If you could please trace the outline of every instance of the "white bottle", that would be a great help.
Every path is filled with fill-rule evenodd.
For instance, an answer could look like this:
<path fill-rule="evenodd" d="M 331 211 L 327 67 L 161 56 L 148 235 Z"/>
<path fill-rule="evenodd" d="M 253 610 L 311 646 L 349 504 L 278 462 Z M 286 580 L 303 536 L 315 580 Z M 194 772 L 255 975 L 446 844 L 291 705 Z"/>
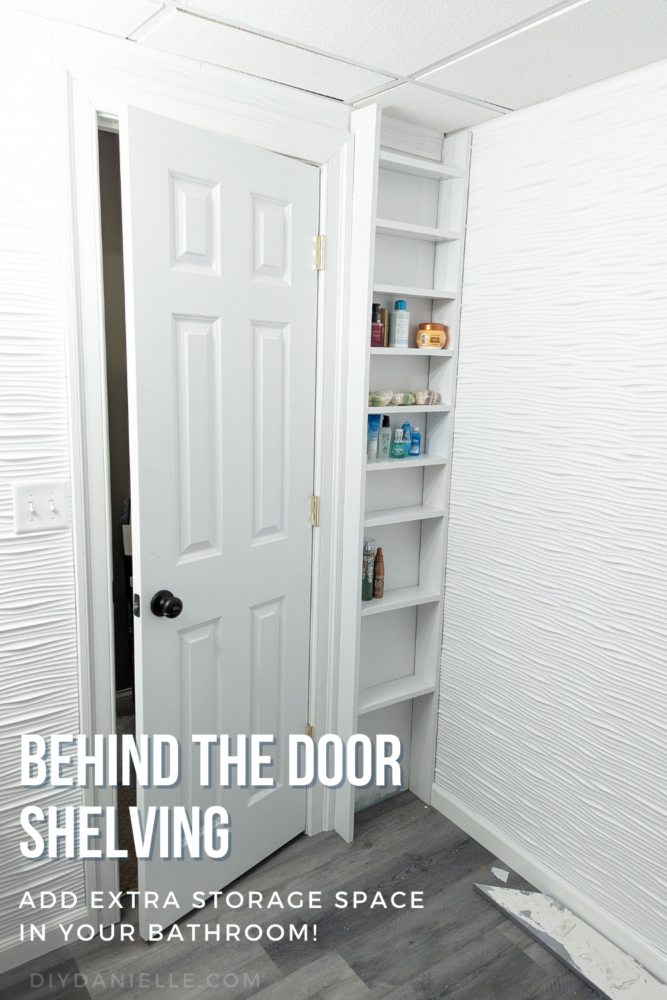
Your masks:
<path fill-rule="evenodd" d="M 407 348 L 409 343 L 409 332 L 410 314 L 407 310 L 407 303 L 403 300 L 397 300 L 395 303 L 395 310 L 390 315 L 389 342 L 389 347 L 403 348 Z"/>
<path fill-rule="evenodd" d="M 381 460 L 388 460 L 390 456 L 391 441 L 392 433 L 391 434 L 390 420 L 388 415 L 383 415 L 379 434 L 378 457 Z"/>

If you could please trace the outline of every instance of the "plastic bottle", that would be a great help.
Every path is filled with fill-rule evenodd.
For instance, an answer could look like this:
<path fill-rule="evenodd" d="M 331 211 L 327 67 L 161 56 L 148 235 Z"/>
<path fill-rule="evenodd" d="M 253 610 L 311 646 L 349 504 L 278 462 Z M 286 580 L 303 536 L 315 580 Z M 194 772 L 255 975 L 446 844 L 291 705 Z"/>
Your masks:
<path fill-rule="evenodd" d="M 409 341 L 409 329 L 410 315 L 407 311 L 407 303 L 403 300 L 397 300 L 395 303 L 395 310 L 390 315 L 389 346 L 399 348 L 407 348 Z"/>
<path fill-rule="evenodd" d="M 381 599 L 384 595 L 384 564 L 382 551 L 382 547 L 378 547 L 374 564 L 373 599 Z"/>
<path fill-rule="evenodd" d="M 375 543 L 373 538 L 365 538 L 363 548 L 362 577 L 362 601 L 372 600 L 373 596 L 374 562 L 375 554 Z"/>
<path fill-rule="evenodd" d="M 382 425 L 379 432 L 378 455 L 378 460 L 386 460 L 390 457 L 391 443 L 390 417 L 386 414 L 382 416 Z"/>
<path fill-rule="evenodd" d="M 411 441 L 411 433 L 412 429 L 410 423 L 407 421 L 405 421 L 402 426 L 403 434 L 403 440 L 406 451 L 406 455 L 409 454 Z"/>
<path fill-rule="evenodd" d="M 410 457 L 418 457 L 421 453 L 421 435 L 417 426 L 412 429 L 411 442 L 409 452 Z"/>
<path fill-rule="evenodd" d="M 394 436 L 394 441 L 392 444 L 390 453 L 392 458 L 401 459 L 406 457 L 406 453 L 403 441 L 403 433 L 401 428 L 396 428 Z"/>
<path fill-rule="evenodd" d="M 380 415 L 370 414 L 368 418 L 367 445 L 367 458 L 371 460 L 377 459 L 378 453 L 378 439 L 381 417 Z"/>

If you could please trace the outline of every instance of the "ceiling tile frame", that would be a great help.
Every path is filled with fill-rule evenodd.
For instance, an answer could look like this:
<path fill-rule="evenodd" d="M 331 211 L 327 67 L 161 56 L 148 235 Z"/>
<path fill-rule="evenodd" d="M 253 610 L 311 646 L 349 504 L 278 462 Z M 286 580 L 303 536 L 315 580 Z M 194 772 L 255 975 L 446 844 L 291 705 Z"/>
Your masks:
<path fill-rule="evenodd" d="M 508 28 L 429 65 L 414 73 L 414 82 L 422 82 L 428 76 L 447 66 L 451 65 L 473 53 L 477 53 L 508 39 L 571 11 L 590 2 L 590 0 L 563 0 L 545 11 L 519 22 Z M 433 89 L 439 90 L 441 88 L 433 87 Z"/>
<path fill-rule="evenodd" d="M 409 75 L 400 74 L 393 70 L 380 67 L 334 53 L 322 48 L 295 41 L 288 37 L 199 8 L 195 0 L 165 0 L 164 4 L 153 16 L 143 23 L 128 37 L 138 42 L 155 27 L 177 10 L 284 44 L 323 56 L 351 66 L 384 75 L 392 81 L 355 95 L 342 102 L 351 105 L 384 93 L 406 83 L 449 97 L 504 114 L 513 109 L 507 107 L 440 87 L 428 82 L 428 76 L 445 66 L 453 63 L 477 51 L 483 50 L 502 41 L 591 1 L 589 0 L 562 0 L 546 10 L 533 15 L 448 57 L 420 69 Z"/>
<path fill-rule="evenodd" d="M 155 14 L 143 20 L 126 37 L 130 40 L 138 42 L 161 23 L 177 11 L 256 35 L 357 68 L 380 74 L 388 78 L 389 82 L 347 98 L 342 102 L 351 106 L 388 92 L 406 83 L 457 100 L 504 114 L 510 112 L 511 108 L 469 95 L 446 89 L 429 82 L 428 77 L 445 67 L 534 27 L 591 1 L 589 0 L 561 0 L 550 7 L 444 58 L 407 75 L 334 53 L 319 47 L 295 41 L 288 37 L 223 16 L 197 6 L 197 0 L 164 0 L 160 5 L 158 0 Z"/>

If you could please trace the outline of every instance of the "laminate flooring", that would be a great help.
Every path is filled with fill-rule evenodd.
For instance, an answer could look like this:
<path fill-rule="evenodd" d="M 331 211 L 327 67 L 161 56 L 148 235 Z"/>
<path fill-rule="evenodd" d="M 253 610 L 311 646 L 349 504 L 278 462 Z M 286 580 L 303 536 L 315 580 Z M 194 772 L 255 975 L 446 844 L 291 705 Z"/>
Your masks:
<path fill-rule="evenodd" d="M 275 889 L 284 899 L 290 891 L 321 890 L 323 908 L 303 915 L 285 910 L 214 908 L 211 902 L 178 922 L 186 941 L 77 942 L 0 976 L 0 1000 L 193 1000 L 418 1000 L 592 1000 L 597 994 L 473 890 L 474 882 L 500 885 L 490 868 L 506 866 L 438 812 L 406 792 L 357 814 L 355 841 L 348 845 L 333 833 L 296 838 L 225 890 L 262 891 L 265 902 Z M 231 922 L 244 927 L 300 924 L 304 920 L 317 923 L 317 939 L 293 941 L 222 942 L 202 940 L 204 927 Z M 366 891 L 370 900 L 380 891 L 387 901 L 392 892 L 423 892 L 424 909 L 334 908 L 336 892 Z M 507 885 L 514 888 L 533 888 L 512 872 Z M 134 912 L 126 905 L 122 921 L 137 924 Z M 186 924 L 202 924 L 194 942 Z"/>

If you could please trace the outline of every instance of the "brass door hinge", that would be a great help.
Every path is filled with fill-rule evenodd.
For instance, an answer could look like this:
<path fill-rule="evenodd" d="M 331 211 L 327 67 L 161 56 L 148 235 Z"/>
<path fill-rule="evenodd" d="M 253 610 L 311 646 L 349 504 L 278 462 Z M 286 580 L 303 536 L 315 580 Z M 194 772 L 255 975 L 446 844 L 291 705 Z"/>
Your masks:
<path fill-rule="evenodd" d="M 306 727 L 306 735 L 312 739 L 314 739 L 314 726 L 311 724 L 307 724 Z"/>
<path fill-rule="evenodd" d="M 320 497 L 313 495 L 311 498 L 311 525 L 318 527 L 320 522 Z"/>
<path fill-rule="evenodd" d="M 325 270 L 326 235 L 318 235 L 316 238 L 316 270 Z"/>

